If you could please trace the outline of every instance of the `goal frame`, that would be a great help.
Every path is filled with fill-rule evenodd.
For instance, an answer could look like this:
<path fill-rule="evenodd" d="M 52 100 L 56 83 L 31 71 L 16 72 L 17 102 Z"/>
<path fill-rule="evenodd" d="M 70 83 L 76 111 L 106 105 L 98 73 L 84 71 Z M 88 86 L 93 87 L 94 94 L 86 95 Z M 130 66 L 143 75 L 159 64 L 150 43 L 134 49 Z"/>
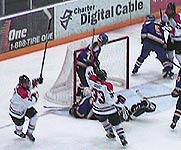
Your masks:
<path fill-rule="evenodd" d="M 129 44 L 130 44 L 129 36 L 124 36 L 119 38 L 118 38 L 108 41 L 107 45 L 108 44 L 113 43 L 113 42 L 117 42 L 122 40 L 126 40 L 126 65 L 125 63 L 126 67 L 125 67 L 126 69 L 125 84 L 126 89 L 129 89 L 130 85 L 129 87 L 130 82 L 129 77 L 129 62 L 130 48 Z M 77 72 L 76 73 L 77 62 L 76 64 L 77 53 L 81 51 L 82 50 L 81 48 L 79 49 L 74 51 L 73 54 L 73 60 L 74 58 L 73 64 L 74 62 L 73 67 L 73 102 L 77 101 L 76 100 L 76 90 L 77 86 L 76 88 L 77 74 L 76 76 Z"/>

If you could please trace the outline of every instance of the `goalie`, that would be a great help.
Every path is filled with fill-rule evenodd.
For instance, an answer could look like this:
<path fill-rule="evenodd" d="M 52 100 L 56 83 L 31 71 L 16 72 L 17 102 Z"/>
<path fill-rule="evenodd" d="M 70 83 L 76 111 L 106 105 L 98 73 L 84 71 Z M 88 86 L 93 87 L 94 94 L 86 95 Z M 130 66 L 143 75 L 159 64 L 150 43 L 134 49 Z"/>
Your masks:
<path fill-rule="evenodd" d="M 125 107 L 121 109 L 122 108 L 117 107 L 119 114 L 120 120 L 121 122 L 125 121 L 129 121 L 133 119 L 134 118 L 138 117 L 145 113 L 149 113 L 154 112 L 156 108 L 156 104 L 153 103 L 146 99 L 145 99 L 135 104 L 133 104 L 129 109 L 126 105 Z M 93 105 L 92 107 L 93 98 L 91 96 L 91 91 L 88 87 L 85 91 L 84 89 L 84 95 L 85 97 L 83 98 L 78 102 L 72 105 L 72 106 L 69 111 L 69 114 L 74 117 L 77 118 L 81 118 L 94 120 L 96 119 L 93 113 L 92 109 Z M 126 100 L 126 98 L 121 95 L 118 95 L 117 97 L 118 101 L 122 102 L 124 105 L 124 103 Z"/>
<path fill-rule="evenodd" d="M 76 118 L 82 118 L 91 119 L 95 119 L 95 117 L 92 111 L 92 107 L 93 100 L 91 88 L 87 87 L 83 89 L 83 97 L 80 101 L 76 102 L 72 106 L 69 111 L 70 115 L 71 115 Z M 128 121 L 134 117 L 137 117 L 143 114 L 144 113 L 154 112 L 156 108 L 156 105 L 152 102 L 151 102 L 147 99 L 143 99 L 142 101 L 132 105 L 131 108 L 126 107 L 126 106 L 122 109 L 117 107 L 117 108 L 119 112 L 121 122 L 122 121 Z M 86 77 L 88 82 L 89 82 L 88 77 L 93 74 L 94 74 L 95 71 L 94 71 L 93 67 L 89 66 L 88 68 L 87 66 L 85 77 Z M 117 94 L 117 101 L 122 103 L 123 104 L 125 103 L 126 99 L 125 97 L 119 94 L 118 96 Z M 106 75 L 107 77 L 107 74 Z"/>

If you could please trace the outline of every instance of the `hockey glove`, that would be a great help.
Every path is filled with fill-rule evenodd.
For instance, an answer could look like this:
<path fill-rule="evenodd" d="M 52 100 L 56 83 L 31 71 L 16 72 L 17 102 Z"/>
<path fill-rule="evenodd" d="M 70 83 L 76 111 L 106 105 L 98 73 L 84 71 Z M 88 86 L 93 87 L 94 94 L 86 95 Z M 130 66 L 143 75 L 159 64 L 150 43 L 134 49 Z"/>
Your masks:
<path fill-rule="evenodd" d="M 178 97 L 180 95 L 180 91 L 175 88 L 171 93 L 172 97 Z"/>
<path fill-rule="evenodd" d="M 39 94 L 37 90 L 35 93 L 34 91 L 31 95 L 31 101 L 34 102 L 32 101 L 37 102 L 38 98 L 39 98 Z"/>
<path fill-rule="evenodd" d="M 167 49 L 167 44 L 165 43 L 164 42 L 163 47 L 166 51 Z"/>
<path fill-rule="evenodd" d="M 38 83 L 41 84 L 43 83 L 43 77 L 39 77 L 38 79 Z"/>

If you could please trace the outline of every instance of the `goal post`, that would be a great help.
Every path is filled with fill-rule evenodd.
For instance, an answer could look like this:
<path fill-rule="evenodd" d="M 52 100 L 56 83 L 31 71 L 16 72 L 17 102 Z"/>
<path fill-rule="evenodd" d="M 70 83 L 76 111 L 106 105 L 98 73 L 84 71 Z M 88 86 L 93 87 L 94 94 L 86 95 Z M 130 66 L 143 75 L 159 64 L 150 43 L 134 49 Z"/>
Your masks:
<path fill-rule="evenodd" d="M 76 72 L 76 59 L 79 53 L 83 50 L 90 44 L 91 44 L 91 38 L 87 38 L 85 39 L 73 42 L 69 45 L 67 46 L 67 50 L 63 66 L 57 79 L 52 87 L 45 95 L 45 99 L 49 101 L 66 107 L 72 105 L 72 103 L 77 100 L 76 99 L 77 88 L 80 83 L 80 81 Z M 108 34 L 109 40 L 108 44 L 104 45 L 99 56 L 100 66 L 103 69 L 105 69 L 108 75 L 108 81 L 112 82 L 114 86 L 115 87 L 120 88 L 124 88 L 129 89 L 129 37 L 127 36 L 121 36 L 118 34 Z"/>

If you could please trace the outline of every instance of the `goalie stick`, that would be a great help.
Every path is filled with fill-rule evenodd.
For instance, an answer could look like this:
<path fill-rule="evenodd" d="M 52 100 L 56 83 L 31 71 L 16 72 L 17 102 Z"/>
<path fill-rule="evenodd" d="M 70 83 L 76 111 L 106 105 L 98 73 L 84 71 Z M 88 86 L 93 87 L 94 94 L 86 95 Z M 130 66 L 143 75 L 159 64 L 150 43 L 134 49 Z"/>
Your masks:
<path fill-rule="evenodd" d="M 44 64 L 46 53 L 47 48 L 48 44 L 48 36 L 50 31 L 50 27 L 52 19 L 52 16 L 48 10 L 49 9 L 45 9 L 43 10 L 46 15 L 47 15 L 48 19 L 48 23 L 47 32 L 47 36 L 45 44 L 44 55 L 43 53 L 43 58 L 42 62 L 41 67 L 40 77 L 42 77 L 43 70 L 44 66 Z"/>
<path fill-rule="evenodd" d="M 172 95 L 170 94 L 172 93 L 163 94 L 152 96 L 147 97 L 143 96 L 143 95 L 140 90 L 136 90 L 137 95 L 141 98 L 144 99 L 150 99 L 163 97 Z"/>
<path fill-rule="evenodd" d="M 63 107 L 59 106 L 61 107 L 57 106 L 45 106 L 44 104 L 43 108 L 48 109 L 50 111 L 68 111 L 69 109 L 69 107 Z"/>

